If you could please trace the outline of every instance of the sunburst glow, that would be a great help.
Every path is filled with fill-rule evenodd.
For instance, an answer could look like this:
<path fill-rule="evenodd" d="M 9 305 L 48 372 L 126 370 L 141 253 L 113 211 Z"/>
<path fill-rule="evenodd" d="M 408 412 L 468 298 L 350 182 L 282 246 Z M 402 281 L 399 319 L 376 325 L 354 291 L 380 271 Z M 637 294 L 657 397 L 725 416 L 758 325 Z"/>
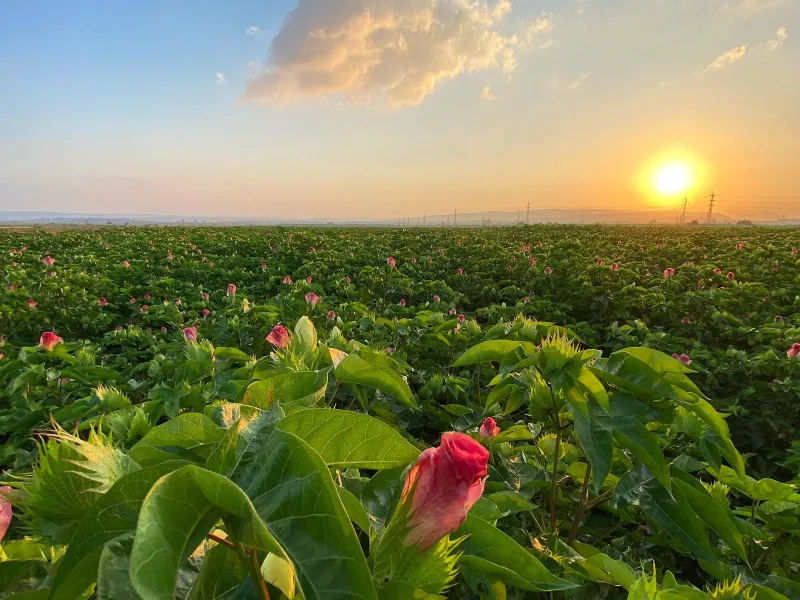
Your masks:
<path fill-rule="evenodd" d="M 673 196 L 684 192 L 691 187 L 693 180 L 693 172 L 691 166 L 683 162 L 663 163 L 655 168 L 652 185 L 657 192 L 664 196 Z"/>

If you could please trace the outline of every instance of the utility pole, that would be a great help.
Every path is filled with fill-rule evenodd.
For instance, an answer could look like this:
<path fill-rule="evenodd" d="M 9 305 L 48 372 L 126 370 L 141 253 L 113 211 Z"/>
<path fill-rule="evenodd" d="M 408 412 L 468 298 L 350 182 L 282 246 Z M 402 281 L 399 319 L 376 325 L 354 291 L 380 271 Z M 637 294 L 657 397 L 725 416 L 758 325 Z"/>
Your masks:
<path fill-rule="evenodd" d="M 455 227 L 457 224 L 457 220 L 458 210 L 456 209 L 454 209 L 453 216 L 453 223 Z"/>
<path fill-rule="evenodd" d="M 423 226 L 427 225 L 426 224 L 426 214 L 424 214 L 423 217 Z"/>
<path fill-rule="evenodd" d="M 706 222 L 709 224 L 713 223 L 713 210 L 715 202 L 716 193 L 712 192 L 709 199 L 709 207 L 706 219 Z"/>
<path fill-rule="evenodd" d="M 682 208 L 682 212 L 680 220 L 680 225 L 685 225 L 686 221 L 686 211 L 688 203 L 688 198 L 685 198 L 683 202 Z"/>
<path fill-rule="evenodd" d="M 531 203 L 529 202 L 527 202 L 526 209 L 526 224 L 529 224 L 530 222 L 530 213 Z"/>

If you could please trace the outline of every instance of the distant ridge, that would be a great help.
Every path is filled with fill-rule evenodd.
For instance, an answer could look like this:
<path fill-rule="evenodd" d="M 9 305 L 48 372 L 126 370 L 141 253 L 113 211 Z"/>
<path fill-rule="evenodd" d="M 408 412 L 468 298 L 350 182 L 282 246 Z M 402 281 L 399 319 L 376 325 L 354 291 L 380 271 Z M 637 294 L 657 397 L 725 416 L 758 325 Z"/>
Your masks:
<path fill-rule="evenodd" d="M 202 216 L 102 213 L 77 213 L 34 211 L 0 211 L 0 224 L 84 224 L 93 225 L 112 224 L 151 225 L 210 224 L 253 225 L 306 224 L 310 225 L 331 224 L 347 225 L 408 226 L 426 225 L 430 226 L 453 225 L 453 214 L 414 216 L 403 218 L 327 218 L 311 217 L 300 219 Z M 596 223 L 621 224 L 676 224 L 680 216 L 679 210 L 641 210 L 637 211 L 605 209 L 538 209 L 530 211 L 529 223 L 591 224 Z M 519 222 L 526 222 L 526 211 L 513 211 L 488 211 L 457 214 L 457 225 L 511 225 Z M 703 223 L 706 216 L 704 212 L 686 212 L 686 222 L 696 220 Z M 735 219 L 723 214 L 715 214 L 715 223 L 732 223 Z"/>

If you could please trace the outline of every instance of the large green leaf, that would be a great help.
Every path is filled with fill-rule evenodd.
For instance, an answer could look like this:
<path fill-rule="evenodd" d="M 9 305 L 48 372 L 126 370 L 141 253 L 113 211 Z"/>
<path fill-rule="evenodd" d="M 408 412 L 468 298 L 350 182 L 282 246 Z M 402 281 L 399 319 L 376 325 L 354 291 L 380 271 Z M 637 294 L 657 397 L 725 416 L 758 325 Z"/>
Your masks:
<path fill-rule="evenodd" d="M 279 541 L 295 568 L 300 588 L 306 600 L 352 600 L 356 598 L 375 599 L 376 594 L 362 549 L 346 511 L 340 499 L 329 470 L 320 456 L 307 444 L 295 435 L 277 429 L 265 445 L 245 464 L 240 465 L 233 477 L 252 500 L 254 506 L 274 537 Z"/>
<path fill-rule="evenodd" d="M 330 409 L 310 409 L 296 412 L 284 418 L 279 425 L 280 429 L 293 434 L 302 439 L 318 452 L 328 466 L 343 469 L 351 467 L 379 470 L 405 466 L 418 458 L 420 450 L 413 446 L 395 430 L 381 421 L 370 416 L 350 411 Z"/>
<path fill-rule="evenodd" d="M 497 362 L 502 360 L 508 353 L 520 348 L 528 355 L 536 353 L 536 346 L 530 342 L 507 340 L 488 340 L 480 343 L 467 350 L 458 357 L 452 366 L 457 367 L 484 362 Z"/>
<path fill-rule="evenodd" d="M 463 545 L 464 553 L 458 561 L 470 568 L 495 577 L 508 584 L 524 590 L 544 592 L 571 589 L 577 585 L 554 575 L 535 557 L 506 534 L 493 525 L 469 514 L 467 519 L 453 536 L 468 536 Z"/>
<path fill-rule="evenodd" d="M 390 369 L 381 367 L 369 362 L 354 354 L 350 354 L 340 362 L 335 371 L 337 382 L 363 386 L 377 389 L 386 394 L 393 397 L 410 408 L 417 408 L 417 403 L 407 383 L 402 376 Z"/>
<path fill-rule="evenodd" d="M 669 467 L 663 455 L 661 448 L 654 435 L 647 430 L 636 417 L 630 416 L 609 418 L 605 422 L 612 431 L 614 439 L 621 445 L 633 453 L 651 472 L 667 491 L 671 491 Z"/>
<path fill-rule="evenodd" d="M 191 595 L 192 600 L 219 600 L 225 597 L 234 590 L 244 581 L 248 574 L 248 567 L 234 550 L 223 544 L 219 544 L 210 549 L 206 554 L 200 575 Z"/>
<path fill-rule="evenodd" d="M 232 538 L 248 546 L 283 556 L 281 547 L 266 527 L 247 496 L 237 485 L 221 475 L 194 465 L 189 465 L 162 477 L 150 490 L 141 508 L 131 558 L 130 576 L 134 587 L 143 597 L 154 600 L 173 600 L 178 572 L 191 553 L 206 536 L 214 524 L 222 518 Z"/>
<path fill-rule="evenodd" d="M 318 372 L 314 371 L 300 371 L 294 372 L 282 373 L 261 381 L 255 382 L 248 387 L 243 400 L 244 404 L 251 405 L 263 409 L 269 409 L 276 401 L 285 404 L 294 404 L 302 406 L 312 406 L 324 397 L 327 384 L 327 371 Z"/>
<path fill-rule="evenodd" d="M 119 479 L 110 490 L 95 502 L 80 524 L 61 562 L 52 586 L 51 600 L 71 600 L 80 596 L 96 579 L 98 566 L 104 546 L 108 543 L 135 531 L 140 509 L 148 492 L 159 478 L 185 465 L 185 461 L 170 461 L 135 471 Z"/>
<path fill-rule="evenodd" d="M 96 595 L 98 600 L 140 600 L 139 596 L 133 588 L 129 577 L 130 563 L 130 555 L 133 544 L 133 532 L 114 539 L 106 544 L 102 551 L 98 566 Z"/>
<path fill-rule="evenodd" d="M 613 455 L 612 431 L 594 417 L 593 413 L 588 415 L 577 410 L 573 415 L 574 419 L 574 432 L 588 458 L 592 468 L 592 480 L 595 493 L 599 493 L 604 481 L 610 472 Z"/>
<path fill-rule="evenodd" d="M 240 464 L 245 463 L 262 446 L 266 443 L 275 427 L 284 415 L 283 411 L 279 405 L 274 406 L 268 410 L 263 411 L 255 407 L 244 405 L 227 405 L 236 407 L 230 416 L 236 420 L 227 430 L 224 437 L 210 455 L 206 463 L 205 468 L 229 477 L 233 474 Z"/>
<path fill-rule="evenodd" d="M 204 463 L 212 451 L 224 436 L 225 431 L 203 414 L 195 413 L 184 413 L 152 429 L 136 444 L 130 449 L 128 456 L 142 466 L 152 466 L 162 462 L 180 459 L 200 464 Z"/>

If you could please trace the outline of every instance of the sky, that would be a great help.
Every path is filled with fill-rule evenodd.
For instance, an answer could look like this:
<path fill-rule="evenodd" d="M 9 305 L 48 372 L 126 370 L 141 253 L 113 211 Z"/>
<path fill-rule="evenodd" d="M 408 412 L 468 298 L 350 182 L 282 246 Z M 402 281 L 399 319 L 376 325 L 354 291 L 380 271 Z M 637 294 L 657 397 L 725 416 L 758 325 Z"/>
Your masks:
<path fill-rule="evenodd" d="M 691 210 L 702 210 L 714 190 L 719 212 L 742 218 L 800 216 L 800 0 L 175 0 L 0 0 L 0 210 L 298 218 L 402 217 L 454 211 L 513 210 L 531 201 L 533 208 L 675 208 L 686 195 Z M 674 194 L 657 193 L 652 182 L 660 167 L 678 162 L 691 170 L 691 186 Z"/>

